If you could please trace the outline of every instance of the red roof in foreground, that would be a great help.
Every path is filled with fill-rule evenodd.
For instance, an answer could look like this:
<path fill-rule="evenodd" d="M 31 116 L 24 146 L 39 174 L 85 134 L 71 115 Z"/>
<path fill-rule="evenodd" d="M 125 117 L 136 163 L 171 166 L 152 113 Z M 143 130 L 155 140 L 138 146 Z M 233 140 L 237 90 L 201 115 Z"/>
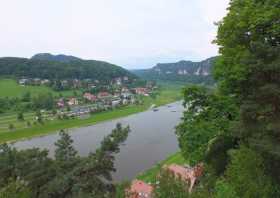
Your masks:
<path fill-rule="evenodd" d="M 187 180 L 191 178 L 195 177 L 193 173 L 193 170 L 190 168 L 186 168 L 182 166 L 174 164 L 171 165 L 167 167 L 168 169 L 169 170 L 175 174 L 179 176 L 183 179 Z"/>
<path fill-rule="evenodd" d="M 167 169 L 175 174 L 175 176 L 179 177 L 185 181 L 190 181 L 189 193 L 190 192 L 191 192 L 193 187 L 195 183 L 198 178 L 198 177 L 202 176 L 203 172 L 203 164 L 198 164 L 197 166 L 193 167 L 184 167 L 176 164 L 172 164 L 167 167 Z"/>
<path fill-rule="evenodd" d="M 150 185 L 142 181 L 138 180 L 134 180 L 131 185 L 130 189 L 128 191 L 128 198 L 152 198 L 153 186 Z"/>

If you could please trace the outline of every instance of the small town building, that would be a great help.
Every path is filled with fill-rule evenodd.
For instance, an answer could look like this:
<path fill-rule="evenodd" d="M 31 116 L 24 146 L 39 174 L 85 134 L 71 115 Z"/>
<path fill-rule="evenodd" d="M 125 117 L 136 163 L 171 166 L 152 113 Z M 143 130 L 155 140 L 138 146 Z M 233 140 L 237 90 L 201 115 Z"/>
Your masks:
<path fill-rule="evenodd" d="M 41 83 L 41 79 L 39 78 L 34 78 L 33 80 L 33 84 L 36 85 L 40 85 Z"/>
<path fill-rule="evenodd" d="M 115 81 L 116 85 L 122 85 L 122 78 L 115 78 Z"/>
<path fill-rule="evenodd" d="M 87 100 L 93 102 L 95 102 L 97 99 L 98 98 L 94 95 L 90 93 L 86 93 L 82 96 Z"/>
<path fill-rule="evenodd" d="M 24 86 L 29 82 L 29 79 L 21 79 L 18 81 L 19 85 Z"/>
<path fill-rule="evenodd" d="M 203 175 L 203 171 L 204 169 L 202 164 L 198 164 L 198 165 L 194 167 L 177 165 L 178 164 L 173 164 L 166 167 L 163 168 L 165 168 L 169 171 L 173 173 L 176 177 L 180 178 L 187 183 L 189 182 L 190 184 L 188 191 L 191 192 L 195 183 L 199 177 L 200 177 Z"/>
<path fill-rule="evenodd" d="M 153 186 L 146 183 L 140 180 L 134 180 L 131 185 L 129 189 L 126 192 L 127 196 L 125 197 L 130 198 L 152 198 L 152 195 L 154 188 Z"/>
<path fill-rule="evenodd" d="M 50 84 L 50 80 L 46 79 L 42 79 L 44 80 L 41 80 L 41 85 L 46 85 Z"/>
<path fill-rule="evenodd" d="M 140 95 L 149 96 L 148 91 L 148 89 L 143 87 L 138 87 L 140 88 L 136 88 L 134 89 L 136 94 Z"/>
<path fill-rule="evenodd" d="M 122 98 L 126 98 L 127 99 L 131 97 L 133 95 L 129 92 L 122 92 L 121 95 Z"/>
<path fill-rule="evenodd" d="M 65 104 L 63 98 L 62 98 L 58 100 L 57 103 L 57 107 L 62 108 L 64 108 Z"/>
<path fill-rule="evenodd" d="M 99 92 L 97 97 L 100 99 L 106 98 L 112 96 L 107 92 Z"/>
<path fill-rule="evenodd" d="M 115 107 L 120 105 L 121 104 L 121 100 L 119 99 L 117 100 L 113 100 L 112 103 L 112 107 Z"/>
<path fill-rule="evenodd" d="M 78 105 L 79 103 L 77 99 L 75 98 L 70 98 L 68 102 L 66 103 L 70 106 Z"/>

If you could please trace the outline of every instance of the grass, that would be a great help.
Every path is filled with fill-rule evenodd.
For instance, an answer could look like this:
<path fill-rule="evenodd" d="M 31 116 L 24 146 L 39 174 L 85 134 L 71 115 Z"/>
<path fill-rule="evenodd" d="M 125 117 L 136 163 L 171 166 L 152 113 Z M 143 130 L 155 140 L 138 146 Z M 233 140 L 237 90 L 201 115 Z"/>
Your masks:
<path fill-rule="evenodd" d="M 176 164 L 182 165 L 188 163 L 187 160 L 184 159 L 180 152 L 178 152 L 168 157 L 168 158 L 161 162 L 156 165 L 150 169 L 144 172 L 137 176 L 137 179 L 139 179 L 148 183 L 154 183 L 156 182 L 156 178 L 159 173 L 161 168 L 165 165 Z"/>
<path fill-rule="evenodd" d="M 23 138 L 27 138 L 54 133 L 62 129 L 68 129 L 76 127 L 80 127 L 84 126 L 93 125 L 97 123 L 122 117 L 123 117 L 140 112 L 147 110 L 152 104 L 161 105 L 167 104 L 181 99 L 180 92 L 176 89 L 162 89 L 156 99 L 153 99 L 149 97 L 144 97 L 144 104 L 140 105 L 132 105 L 123 107 L 110 111 L 103 112 L 92 115 L 86 119 L 81 119 L 77 118 L 68 120 L 60 120 L 46 121 L 43 125 L 39 124 L 33 126 L 27 129 L 26 122 L 21 122 L 16 120 L 16 115 L 10 114 L 5 115 L 0 117 L 0 144 L 9 141 L 13 141 L 18 140 Z M 34 113 L 24 115 L 27 120 L 34 120 Z M 14 124 L 15 130 L 11 131 L 7 128 L 10 123 Z"/>
<path fill-rule="evenodd" d="M 34 96 L 42 93 L 51 93 L 54 95 L 59 95 L 60 93 L 64 96 L 69 96 L 73 95 L 73 91 L 72 90 L 68 91 L 57 92 L 53 90 L 49 87 L 45 86 L 20 86 L 15 80 L 11 79 L 0 79 L 0 97 L 21 97 L 24 93 L 29 92 Z"/>

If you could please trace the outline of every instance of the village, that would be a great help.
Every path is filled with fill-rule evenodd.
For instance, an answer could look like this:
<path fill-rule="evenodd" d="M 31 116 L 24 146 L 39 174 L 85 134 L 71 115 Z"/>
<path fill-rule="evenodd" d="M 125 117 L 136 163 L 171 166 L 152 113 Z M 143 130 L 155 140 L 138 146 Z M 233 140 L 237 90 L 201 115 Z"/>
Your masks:
<path fill-rule="evenodd" d="M 132 104 L 142 104 L 142 97 L 148 97 L 154 93 L 157 88 L 154 83 L 150 82 L 141 83 L 142 86 L 137 85 L 137 83 L 133 86 L 128 77 L 125 76 L 112 79 L 108 82 L 100 82 L 99 80 L 87 79 L 80 80 L 76 79 L 66 80 L 54 80 L 35 78 L 22 78 L 18 80 L 18 84 L 22 86 L 30 85 L 35 86 L 51 86 L 55 89 L 62 90 L 69 89 L 73 89 L 75 94 L 75 95 L 67 97 L 60 97 L 55 100 L 55 105 L 57 110 L 57 114 L 60 118 L 71 117 L 81 117 L 98 112 L 114 109 L 115 108 Z M 75 90 L 80 90 L 78 95 Z"/>
<path fill-rule="evenodd" d="M 58 109 L 58 114 L 62 116 L 76 117 L 103 111 L 110 110 L 115 108 L 132 104 L 142 104 L 142 97 L 149 97 L 153 90 L 146 87 L 139 87 L 130 89 L 123 87 L 120 92 L 111 93 L 107 91 L 101 91 L 96 94 L 93 94 L 89 92 L 86 92 L 81 96 L 65 98 L 65 97 L 58 99 L 56 105 Z"/>

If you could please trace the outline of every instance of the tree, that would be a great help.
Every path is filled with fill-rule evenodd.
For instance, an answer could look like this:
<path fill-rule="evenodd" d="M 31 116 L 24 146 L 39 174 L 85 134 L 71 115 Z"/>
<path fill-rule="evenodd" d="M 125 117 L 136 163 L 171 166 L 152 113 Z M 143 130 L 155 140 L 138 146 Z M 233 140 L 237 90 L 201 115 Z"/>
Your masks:
<path fill-rule="evenodd" d="M 40 94 L 32 99 L 32 104 L 33 108 L 37 110 L 40 109 L 45 109 L 50 110 L 54 108 L 54 106 L 55 102 L 53 97 L 51 93 L 42 93 L 44 94 Z"/>
<path fill-rule="evenodd" d="M 165 198 L 169 197 L 176 198 L 186 198 L 190 197 L 188 190 L 187 184 L 179 178 L 175 178 L 177 177 L 172 173 L 166 170 L 161 170 L 160 174 L 158 178 L 158 184 L 155 189 L 154 192 L 154 197 L 157 198 Z"/>
<path fill-rule="evenodd" d="M 230 94 L 236 98 L 236 103 L 240 109 L 240 121 L 233 133 L 234 136 L 244 142 L 248 143 L 250 148 L 262 153 L 267 171 L 280 185 L 280 144 L 279 133 L 280 111 L 280 23 L 279 25 L 280 3 L 278 0 L 232 0 L 230 6 L 228 14 L 219 24 L 216 42 L 220 47 L 220 51 L 221 55 L 218 60 L 214 70 L 215 77 L 218 82 L 220 91 L 224 94 Z"/>
<path fill-rule="evenodd" d="M 31 125 L 30 121 L 27 121 L 26 124 L 27 127 L 31 127 Z"/>
<path fill-rule="evenodd" d="M 56 147 L 54 159 L 48 157 L 49 154 L 47 150 L 40 150 L 36 148 L 18 151 L 17 149 L 11 147 L 6 144 L 0 145 L 0 189 L 10 189 L 9 184 L 10 180 L 15 181 L 19 178 L 26 184 L 26 188 L 30 190 L 31 194 L 30 198 L 46 198 L 59 197 L 63 198 L 90 197 L 115 197 L 116 189 L 112 181 L 112 174 L 115 170 L 114 165 L 115 154 L 119 152 L 119 147 L 121 143 L 125 141 L 130 130 L 129 127 L 123 127 L 119 123 L 111 134 L 104 138 L 99 149 L 85 157 L 81 157 L 77 155 L 77 152 L 72 145 L 73 141 L 69 135 L 63 131 L 60 132 L 60 139 L 55 143 Z M 11 191 L 13 193 L 13 187 Z"/>
<path fill-rule="evenodd" d="M 239 198 L 239 197 L 236 193 L 232 186 L 225 181 L 223 180 L 218 180 L 215 187 L 215 197 L 218 198 Z"/>
<path fill-rule="evenodd" d="M 22 101 L 25 102 L 30 102 L 31 98 L 31 94 L 28 90 L 27 92 L 24 92 L 22 96 Z"/>
<path fill-rule="evenodd" d="M 13 124 L 11 122 L 9 125 L 9 130 L 14 130 L 15 128 Z"/>
<path fill-rule="evenodd" d="M 43 123 L 43 118 L 41 113 L 38 109 L 38 111 L 36 111 L 36 118 L 35 116 L 36 120 L 40 123 Z"/>
<path fill-rule="evenodd" d="M 239 149 L 233 150 L 230 152 L 231 158 L 231 162 L 227 169 L 225 173 L 227 179 L 227 183 L 231 186 L 231 195 L 234 191 L 238 197 L 250 198 L 253 197 L 260 197 L 264 198 L 277 197 L 279 196 L 279 188 L 277 193 L 277 186 L 273 184 L 271 178 L 267 176 L 264 170 L 264 163 L 261 155 L 257 153 L 253 150 L 247 147 L 242 145 Z"/>
<path fill-rule="evenodd" d="M 68 133 L 67 133 L 63 130 L 61 130 L 59 134 L 60 135 L 60 139 L 55 143 L 56 148 L 55 153 L 55 157 L 56 161 L 60 167 L 62 169 L 60 170 L 62 174 L 69 171 L 75 164 L 77 160 L 77 152 L 73 146 L 73 141 Z"/>
<path fill-rule="evenodd" d="M 11 182 L 8 185 L 1 189 L 0 190 L 0 198 L 29 198 L 31 197 L 31 193 L 29 189 L 27 188 L 25 183 L 23 182 L 25 181 L 17 181 L 19 180 Z"/>
<path fill-rule="evenodd" d="M 47 192 L 50 193 L 51 197 L 91 197 L 89 196 L 98 197 L 114 197 L 115 191 L 115 187 L 112 183 L 112 178 L 111 173 L 115 171 L 113 162 L 115 158 L 114 155 L 115 153 L 119 152 L 119 144 L 126 140 L 128 134 L 130 130 L 129 127 L 124 128 L 118 123 L 116 127 L 111 134 L 104 138 L 99 149 L 97 149 L 94 153 L 90 153 L 88 157 L 83 158 L 79 158 L 77 164 L 67 173 L 60 175 L 54 180 L 50 183 Z M 69 151 L 73 154 L 73 149 L 67 149 Z M 64 137 L 63 139 L 68 139 L 67 144 L 69 146 L 69 139 Z"/>
<path fill-rule="evenodd" d="M 17 119 L 20 121 L 24 121 L 24 116 L 22 112 L 19 112 L 17 115 Z"/>
<path fill-rule="evenodd" d="M 176 133 L 178 136 L 179 141 L 179 145 L 182 151 L 184 157 L 190 161 L 194 165 L 199 162 L 204 160 L 212 142 L 218 137 L 230 137 L 230 132 L 229 130 L 232 122 L 238 119 L 238 109 L 234 103 L 232 98 L 228 96 L 224 96 L 207 89 L 203 87 L 195 86 L 190 86 L 184 89 L 184 105 L 186 108 L 182 121 L 176 128 Z"/>

